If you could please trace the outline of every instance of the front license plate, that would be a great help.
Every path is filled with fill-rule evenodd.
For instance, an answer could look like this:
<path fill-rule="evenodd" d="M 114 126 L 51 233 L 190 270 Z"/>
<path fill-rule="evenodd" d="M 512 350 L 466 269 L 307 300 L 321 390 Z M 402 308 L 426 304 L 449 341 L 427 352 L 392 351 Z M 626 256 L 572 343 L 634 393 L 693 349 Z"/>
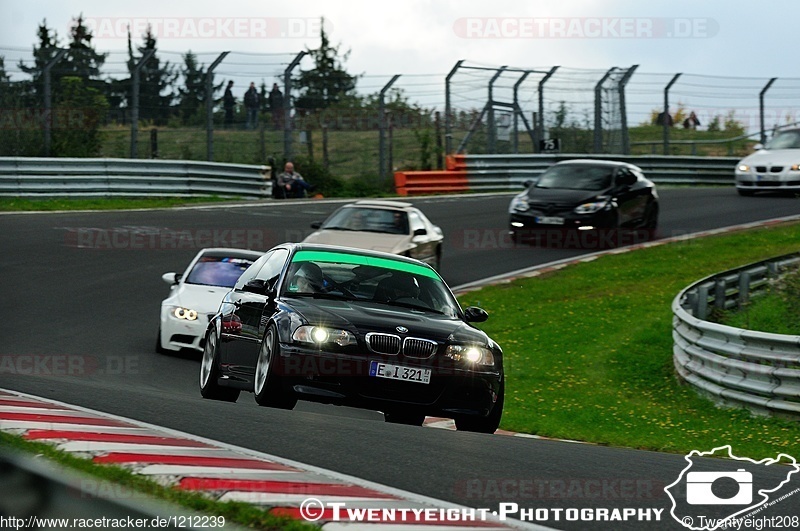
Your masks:
<path fill-rule="evenodd" d="M 427 369 L 415 368 L 389 364 L 377 361 L 371 361 L 369 375 L 375 377 L 428 384 L 430 382 L 431 370 Z"/>
<path fill-rule="evenodd" d="M 536 222 L 540 224 L 559 225 L 563 225 L 566 220 L 562 217 L 537 217 Z"/>

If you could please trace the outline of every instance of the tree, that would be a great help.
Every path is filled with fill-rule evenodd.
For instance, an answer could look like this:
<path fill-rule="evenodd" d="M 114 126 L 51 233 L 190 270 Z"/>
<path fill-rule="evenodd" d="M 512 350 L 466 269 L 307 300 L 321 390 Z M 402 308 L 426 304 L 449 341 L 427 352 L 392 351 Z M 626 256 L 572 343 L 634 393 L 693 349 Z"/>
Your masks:
<path fill-rule="evenodd" d="M 58 66 L 58 70 L 65 76 L 77 77 L 87 81 L 99 79 L 101 69 L 108 54 L 98 53 L 94 48 L 92 42 L 93 37 L 90 30 L 84 24 L 83 16 L 79 15 L 73 22 L 70 32 L 70 40 L 67 53 Z M 89 82 L 93 86 L 99 86 L 98 82 Z"/>
<path fill-rule="evenodd" d="M 68 76 L 61 79 L 56 104 L 53 110 L 53 152 L 54 156 L 77 157 L 92 157 L 98 155 L 102 146 L 100 128 L 108 111 L 108 104 L 105 98 L 98 89 L 91 87 L 87 81 L 79 77 Z"/>
<path fill-rule="evenodd" d="M 33 51 L 34 63 L 31 67 L 21 60 L 19 61 L 18 66 L 22 71 L 31 76 L 31 86 L 33 89 L 33 93 L 28 95 L 26 104 L 31 107 L 42 107 L 44 100 L 44 87 L 43 72 L 46 65 L 55 57 L 58 52 L 58 37 L 55 30 L 50 30 L 47 26 L 46 19 L 44 19 L 37 29 L 38 46 L 34 44 Z M 60 69 L 55 69 L 51 71 L 51 81 L 53 86 L 57 85 L 59 80 L 63 75 Z"/>
<path fill-rule="evenodd" d="M 300 95 L 296 101 L 296 108 L 308 111 L 318 109 L 323 109 L 334 106 L 352 105 L 358 103 L 358 98 L 355 92 L 357 77 L 350 74 L 345 70 L 343 64 L 349 56 L 349 51 L 344 54 L 340 61 L 339 52 L 340 45 L 332 46 L 324 29 L 324 19 L 321 24 L 321 42 L 319 48 L 312 50 L 307 50 L 314 62 L 314 68 L 300 72 L 296 82 L 299 87 Z"/>
<path fill-rule="evenodd" d="M 132 75 L 134 67 L 146 53 L 153 49 L 153 54 L 145 63 L 140 72 L 139 107 L 139 120 L 150 121 L 160 125 L 166 124 L 172 111 L 171 107 L 175 96 L 171 89 L 178 76 L 174 67 L 167 61 L 162 66 L 156 52 L 156 39 L 152 32 L 152 28 L 149 26 L 143 37 L 143 46 L 137 48 L 140 54 L 139 58 L 135 58 L 129 48 L 129 69 Z"/>
<path fill-rule="evenodd" d="M 197 63 L 197 56 L 190 51 L 183 56 L 184 64 L 181 70 L 181 74 L 184 80 L 183 87 L 178 87 L 178 106 L 180 118 L 183 125 L 187 125 L 193 121 L 193 119 L 198 119 L 199 114 L 205 100 L 205 69 Z M 214 87 L 214 90 L 220 90 L 222 83 Z"/>

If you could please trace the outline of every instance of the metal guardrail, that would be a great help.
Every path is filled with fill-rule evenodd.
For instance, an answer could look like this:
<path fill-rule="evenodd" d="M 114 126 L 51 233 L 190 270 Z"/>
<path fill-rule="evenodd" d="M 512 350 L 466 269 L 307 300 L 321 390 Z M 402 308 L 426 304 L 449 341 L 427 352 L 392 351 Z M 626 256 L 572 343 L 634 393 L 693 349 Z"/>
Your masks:
<path fill-rule="evenodd" d="M 733 185 L 735 181 L 735 165 L 741 159 L 733 157 L 658 156 L 654 155 L 628 156 L 580 154 L 559 154 L 555 155 L 467 155 L 454 157 L 455 165 L 452 169 L 466 170 L 470 190 L 514 189 L 521 187 L 526 180 L 535 179 L 548 168 L 557 162 L 574 159 L 611 160 L 628 162 L 641 168 L 647 177 L 657 183 L 668 184 L 702 185 L 706 184 Z"/>
<path fill-rule="evenodd" d="M 794 253 L 714 275 L 685 288 L 673 301 L 673 360 L 678 376 L 720 404 L 746 408 L 756 413 L 800 419 L 800 336 L 786 335 L 739 329 L 705 320 L 713 308 L 728 309 L 746 304 L 753 295 L 763 291 L 790 266 L 800 264 L 800 253 Z"/>
<path fill-rule="evenodd" d="M 270 168 L 266 166 L 189 161 L 94 158 L 31 158 L 9 157 L 0 159 L 0 196 L 31 197 L 66 196 L 80 197 L 103 196 L 145 196 L 149 195 L 168 196 L 229 196 L 263 198 L 272 197 L 272 183 L 270 176 Z"/>

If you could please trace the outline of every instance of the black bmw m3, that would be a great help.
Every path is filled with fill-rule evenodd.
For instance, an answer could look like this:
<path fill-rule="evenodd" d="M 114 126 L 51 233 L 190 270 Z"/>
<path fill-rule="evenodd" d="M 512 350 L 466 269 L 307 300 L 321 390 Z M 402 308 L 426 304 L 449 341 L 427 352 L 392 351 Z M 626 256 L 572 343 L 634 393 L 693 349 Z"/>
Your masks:
<path fill-rule="evenodd" d="M 200 379 L 202 397 L 235 402 L 242 390 L 254 393 L 257 403 L 264 406 L 293 409 L 298 399 L 381 410 L 387 422 L 421 425 L 426 415 L 453 418 L 459 430 L 493 433 L 500 423 L 504 398 L 503 350 L 489 337 L 471 324 L 487 320 L 488 314 L 478 307 L 461 308 L 445 282 L 433 268 L 421 262 L 396 255 L 340 247 L 306 244 L 285 244 L 273 248 L 246 270 L 223 300 L 216 316 L 210 322 L 206 333 Z"/>

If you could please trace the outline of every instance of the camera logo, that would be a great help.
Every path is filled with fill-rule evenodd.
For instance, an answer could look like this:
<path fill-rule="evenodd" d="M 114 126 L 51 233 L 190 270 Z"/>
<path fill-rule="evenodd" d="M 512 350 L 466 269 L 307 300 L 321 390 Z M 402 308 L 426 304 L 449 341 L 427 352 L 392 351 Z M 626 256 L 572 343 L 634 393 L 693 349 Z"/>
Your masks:
<path fill-rule="evenodd" d="M 753 500 L 753 484 L 752 473 L 748 472 L 743 469 L 739 469 L 735 472 L 689 472 L 686 477 L 686 502 L 692 505 L 750 505 Z M 714 485 L 722 483 L 732 484 L 738 484 L 738 492 L 730 497 L 722 497 L 714 493 Z"/>

